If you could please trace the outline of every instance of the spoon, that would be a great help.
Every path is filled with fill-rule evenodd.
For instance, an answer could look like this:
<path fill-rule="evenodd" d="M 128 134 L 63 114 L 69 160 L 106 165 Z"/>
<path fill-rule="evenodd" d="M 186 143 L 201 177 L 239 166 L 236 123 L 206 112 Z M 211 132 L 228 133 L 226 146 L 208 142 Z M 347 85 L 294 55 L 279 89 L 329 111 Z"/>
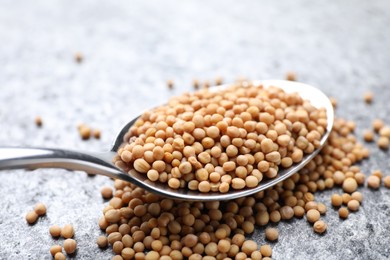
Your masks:
<path fill-rule="evenodd" d="M 176 199 L 194 201 L 203 201 L 228 200 L 247 196 L 266 189 L 284 180 L 300 170 L 313 158 L 316 156 L 324 145 L 332 129 L 334 120 L 334 114 L 332 104 L 325 94 L 316 88 L 306 84 L 291 81 L 279 80 L 266 80 L 264 81 L 252 81 L 253 85 L 258 85 L 262 84 L 264 88 L 271 86 L 279 87 L 288 93 L 297 92 L 302 98 L 310 101 L 312 105 L 318 108 L 323 107 L 326 109 L 327 117 L 327 124 L 326 131 L 320 141 L 320 145 L 313 153 L 305 155 L 301 162 L 297 163 L 286 169 L 279 169 L 278 175 L 274 178 L 261 181 L 257 187 L 248 189 L 238 190 L 231 190 L 227 193 L 219 193 L 215 192 L 207 193 L 203 193 L 186 189 L 180 189 L 176 190 L 169 188 L 167 184 L 150 181 L 145 174 L 138 173 L 133 169 L 129 175 L 113 165 L 112 160 L 124 140 L 124 136 L 139 117 L 132 120 L 124 126 L 117 136 L 110 151 L 105 153 L 83 152 L 59 149 L 39 148 L 0 147 L 0 170 L 15 169 L 27 169 L 31 170 L 39 168 L 61 168 L 71 170 L 80 170 L 92 174 L 97 174 L 106 176 L 115 179 L 119 179 L 130 182 L 153 193 L 169 198 Z M 230 85 L 223 85 L 209 89 L 210 90 L 227 87 Z"/>

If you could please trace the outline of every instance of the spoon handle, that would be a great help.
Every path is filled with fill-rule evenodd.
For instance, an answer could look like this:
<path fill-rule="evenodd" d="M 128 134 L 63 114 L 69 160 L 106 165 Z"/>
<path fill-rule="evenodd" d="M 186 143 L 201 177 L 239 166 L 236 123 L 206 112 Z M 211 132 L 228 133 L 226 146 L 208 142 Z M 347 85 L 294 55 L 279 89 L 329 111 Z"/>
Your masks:
<path fill-rule="evenodd" d="M 120 171 L 113 166 L 110 161 L 114 154 L 110 152 L 106 153 L 90 153 L 59 149 L 41 148 L 34 148 L 4 147 L 0 147 L 0 170 L 13 169 L 29 169 L 31 170 L 39 168 L 61 168 L 71 170 L 80 170 L 88 173 L 104 175 L 109 177 L 116 178 Z"/>

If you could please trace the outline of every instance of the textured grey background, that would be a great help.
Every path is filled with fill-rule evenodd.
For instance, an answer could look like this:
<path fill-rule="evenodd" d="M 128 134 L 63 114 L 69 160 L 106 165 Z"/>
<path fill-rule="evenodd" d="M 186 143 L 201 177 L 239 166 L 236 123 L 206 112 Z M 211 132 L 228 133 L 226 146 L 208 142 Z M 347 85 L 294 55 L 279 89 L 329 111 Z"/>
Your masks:
<path fill-rule="evenodd" d="M 338 98 L 339 104 L 337 113 L 347 119 L 357 120 L 357 133 L 360 137 L 363 129 L 368 128 L 372 119 L 379 117 L 389 124 L 390 74 L 390 2 L 386 0 L 256 1 L 177 1 L 60 1 L 56 0 L 28 1 L 0 0 L 0 145 L 20 145 L 57 147 L 100 151 L 108 149 L 117 130 L 127 121 L 147 108 L 163 102 L 169 97 L 192 89 L 191 82 L 193 77 L 211 80 L 220 74 L 227 83 L 242 75 L 252 79 L 282 78 L 287 70 L 295 70 L 300 81 L 310 83 L 320 88 L 327 94 Z M 95 239 L 101 233 L 96 223 L 104 205 L 99 192 L 101 186 L 113 183 L 104 177 L 88 177 L 83 173 L 45 169 L 28 172 L 21 170 L 0 172 L 0 259 L 50 259 L 49 247 L 62 241 L 53 241 L 48 232 L 49 225 L 71 223 L 75 226 L 78 245 L 76 259 L 110 259 L 111 250 L 101 251 L 95 246 Z M 303 220 L 296 220 L 279 224 L 280 240 L 273 245 L 275 259 L 390 259 L 390 191 L 383 188 L 376 192 L 361 188 L 365 198 L 362 208 L 346 221 L 339 220 L 336 211 L 330 209 L 324 219 L 330 224 L 326 235 L 320 236 L 313 233 L 310 225 Z M 381 151 L 371 144 L 372 156 L 361 165 L 366 174 L 378 168 L 390 175 L 389 154 Z M 27 226 L 23 216 L 39 201 L 46 203 L 49 212 L 35 226 Z M 102 130 L 102 140 L 81 141 L 75 127 L 80 121 Z M 363 92 L 370 89 L 375 93 L 375 101 L 370 107 L 362 101 Z M 36 115 L 42 116 L 44 123 L 43 129 L 36 129 L 33 120 Z M 85 57 L 83 64 L 76 64 L 72 56 L 79 50 Z M 330 191 L 316 196 L 329 207 Z M 175 80 L 175 90 L 169 92 L 164 82 L 171 78 Z M 264 243 L 263 230 L 257 230 L 254 236 L 260 243 Z"/>

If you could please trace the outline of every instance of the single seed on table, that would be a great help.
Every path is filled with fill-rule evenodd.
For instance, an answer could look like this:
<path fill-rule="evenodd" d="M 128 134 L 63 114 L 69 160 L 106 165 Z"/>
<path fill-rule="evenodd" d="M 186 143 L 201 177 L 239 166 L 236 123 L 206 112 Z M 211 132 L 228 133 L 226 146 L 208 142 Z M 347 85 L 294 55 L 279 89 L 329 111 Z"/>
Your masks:
<path fill-rule="evenodd" d="M 373 189 L 378 189 L 380 187 L 380 183 L 381 181 L 379 177 L 374 175 L 370 175 L 367 179 L 367 183 L 368 187 L 372 188 Z"/>
<path fill-rule="evenodd" d="M 384 125 L 384 124 L 383 120 L 379 119 L 375 119 L 374 121 L 373 119 L 372 125 L 373 129 L 377 132 L 381 131 L 380 130 Z"/>
<path fill-rule="evenodd" d="M 102 197 L 105 199 L 111 199 L 113 195 L 113 191 L 111 187 L 107 186 L 103 186 L 105 187 L 102 187 L 101 192 Z"/>
<path fill-rule="evenodd" d="M 370 130 L 364 130 L 363 135 L 364 140 L 367 142 L 372 142 L 374 139 L 374 133 Z"/>
<path fill-rule="evenodd" d="M 322 203 L 318 203 L 317 208 L 317 209 L 320 213 L 322 215 L 326 213 L 327 209 L 326 205 Z"/>
<path fill-rule="evenodd" d="M 61 234 L 61 229 L 58 225 L 54 225 L 49 228 L 49 233 L 50 233 L 52 237 L 56 238 L 60 236 Z"/>
<path fill-rule="evenodd" d="M 341 218 L 346 219 L 348 217 L 349 213 L 348 209 L 344 207 L 341 207 L 338 211 L 340 219 Z"/>
<path fill-rule="evenodd" d="M 37 221 L 38 217 L 38 215 L 35 211 L 31 211 L 27 213 L 26 216 L 26 220 L 29 224 L 33 224 Z"/>
<path fill-rule="evenodd" d="M 41 127 L 43 123 L 42 118 L 40 116 L 36 116 L 38 117 L 35 117 L 35 122 L 36 126 Z"/>
<path fill-rule="evenodd" d="M 383 172 L 382 174 L 381 170 L 374 170 L 372 173 L 372 175 L 376 176 L 380 179 L 384 178 L 383 177 Z"/>
<path fill-rule="evenodd" d="M 262 255 L 262 256 L 266 257 L 270 257 L 272 254 L 272 249 L 270 245 L 263 245 L 260 247 L 260 251 Z"/>
<path fill-rule="evenodd" d="M 168 79 L 170 80 L 167 80 L 167 86 L 169 89 L 173 89 L 174 85 L 174 81 L 172 79 Z"/>
<path fill-rule="evenodd" d="M 72 225 L 71 224 L 67 224 L 65 225 L 64 225 L 61 231 L 61 236 L 67 239 L 70 238 L 72 238 L 74 235 L 74 229 Z"/>
<path fill-rule="evenodd" d="M 91 134 L 91 128 L 83 124 L 81 124 L 78 128 L 80 136 L 82 139 L 83 140 L 88 140 L 90 138 Z"/>
<path fill-rule="evenodd" d="M 64 249 L 67 254 L 73 254 L 75 252 L 77 245 L 76 241 L 73 239 L 72 239 L 69 238 L 64 241 Z"/>
<path fill-rule="evenodd" d="M 43 203 L 39 203 L 35 205 L 34 210 L 37 214 L 38 216 L 42 216 L 46 214 L 46 207 Z"/>
<path fill-rule="evenodd" d="M 195 90 L 196 88 L 196 90 L 199 89 L 200 84 L 198 79 L 193 79 L 192 84 Z"/>
<path fill-rule="evenodd" d="M 74 58 L 77 63 L 81 63 L 83 61 L 83 57 L 82 53 L 78 52 L 77 51 L 74 55 Z"/>
<path fill-rule="evenodd" d="M 101 137 L 101 130 L 98 129 L 94 129 L 93 131 L 93 135 L 95 139 L 100 139 Z"/>
<path fill-rule="evenodd" d="M 100 236 L 96 239 L 98 240 L 96 241 L 98 246 L 101 248 L 106 248 L 108 243 L 107 238 L 106 236 Z"/>
<path fill-rule="evenodd" d="M 315 232 L 321 234 L 325 232 L 327 228 L 327 225 L 324 221 L 320 220 L 319 220 L 314 223 L 313 228 Z"/>
<path fill-rule="evenodd" d="M 389 137 L 381 136 L 380 136 L 377 141 L 377 144 L 380 149 L 387 150 L 389 148 L 390 144 L 390 139 Z"/>
<path fill-rule="evenodd" d="M 363 97 L 365 102 L 368 104 L 372 103 L 374 95 L 373 92 L 369 91 L 368 91 L 364 93 Z"/>
<path fill-rule="evenodd" d="M 309 210 L 306 214 L 306 217 L 308 222 L 313 223 L 319 220 L 320 219 L 320 215 L 319 211 L 315 209 L 313 209 Z"/>
<path fill-rule="evenodd" d="M 360 205 L 359 201 L 353 199 L 349 201 L 347 205 L 348 209 L 352 211 L 357 211 L 359 209 Z"/>
<path fill-rule="evenodd" d="M 382 127 L 379 132 L 379 135 L 385 137 L 390 138 L 390 126 L 389 126 L 385 125 L 387 126 Z"/>
<path fill-rule="evenodd" d="M 62 252 L 62 247 L 59 245 L 55 245 L 50 247 L 50 252 L 52 256 L 55 256 L 58 252 Z"/>
<path fill-rule="evenodd" d="M 384 180 L 383 178 L 384 185 L 386 188 L 390 188 L 390 176 L 386 176 L 385 178 L 384 176 Z"/>
<path fill-rule="evenodd" d="M 342 198 L 343 197 L 338 194 L 333 194 L 331 197 L 331 202 L 334 207 L 338 207 L 342 205 L 343 201 Z"/>
<path fill-rule="evenodd" d="M 357 183 L 355 179 L 351 177 L 349 177 L 345 179 L 342 185 L 342 187 L 344 191 L 344 192 L 351 193 L 355 191 L 356 191 L 357 187 L 358 187 Z"/>
<path fill-rule="evenodd" d="M 65 255 L 61 252 L 57 252 L 54 257 L 55 260 L 65 260 L 66 259 Z"/>
<path fill-rule="evenodd" d="M 276 241 L 278 238 L 278 234 L 279 236 L 278 230 L 275 228 L 267 228 L 265 231 L 266 240 L 267 239 L 271 241 Z"/>
<path fill-rule="evenodd" d="M 296 76 L 295 72 L 290 71 L 286 73 L 286 79 L 290 81 L 296 81 Z"/>

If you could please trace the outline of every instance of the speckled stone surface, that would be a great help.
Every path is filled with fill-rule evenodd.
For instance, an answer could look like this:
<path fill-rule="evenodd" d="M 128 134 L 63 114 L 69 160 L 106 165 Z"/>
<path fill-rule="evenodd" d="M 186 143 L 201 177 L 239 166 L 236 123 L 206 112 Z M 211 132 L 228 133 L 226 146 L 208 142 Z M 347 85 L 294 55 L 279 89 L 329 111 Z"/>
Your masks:
<path fill-rule="evenodd" d="M 227 83 L 241 75 L 253 79 L 283 78 L 287 70 L 296 71 L 299 80 L 317 86 L 327 94 L 338 99 L 337 115 L 357 122 L 357 135 L 361 139 L 363 129 L 369 128 L 372 120 L 378 116 L 390 124 L 390 72 L 390 2 L 386 0 L 360 1 L 299 0 L 295 1 L 191 1 L 184 3 L 180 1 L 63 1 L 53 0 L 23 1 L 1 0 L 0 6 L 0 146 L 19 145 L 55 147 L 101 151 L 108 149 L 113 137 L 123 124 L 147 108 L 162 103 L 172 95 L 192 90 L 191 81 L 193 77 L 212 80 L 219 74 Z M 64 243 L 51 238 L 48 232 L 49 225 L 71 223 L 75 226 L 78 249 L 74 259 L 109 259 L 112 255 L 110 250 L 99 250 L 94 242 L 101 233 L 96 222 L 105 203 L 100 196 L 100 188 L 104 185 L 112 185 L 112 181 L 104 177 L 89 177 L 84 173 L 47 169 L 30 172 L 20 170 L 0 172 L 0 259 L 50 259 L 49 246 Z M 364 196 L 363 206 L 346 221 L 341 221 L 331 207 L 323 219 L 330 225 L 325 235 L 314 234 L 306 220 L 295 220 L 279 224 L 280 240 L 272 245 L 274 259 L 390 259 L 390 190 L 382 188 L 378 191 L 360 188 Z M 382 169 L 386 176 L 390 174 L 389 153 L 381 151 L 373 144 L 368 144 L 372 156 L 360 165 L 366 174 L 375 169 Z M 80 141 L 76 127 L 81 121 L 102 130 L 102 140 Z M 32 226 L 26 224 L 24 216 L 38 202 L 44 202 L 48 208 L 47 215 Z M 362 96 L 367 89 L 374 92 L 375 100 L 370 106 L 363 103 Z M 318 200 L 330 206 L 329 198 L 334 190 L 316 194 Z M 253 237 L 260 243 L 265 243 L 263 229 L 257 229 Z M 86 59 L 80 64 L 74 63 L 73 54 L 80 51 Z M 44 125 L 40 130 L 33 124 L 36 115 L 42 116 Z M 175 79 L 175 89 L 169 92 L 165 83 L 167 79 Z"/>

